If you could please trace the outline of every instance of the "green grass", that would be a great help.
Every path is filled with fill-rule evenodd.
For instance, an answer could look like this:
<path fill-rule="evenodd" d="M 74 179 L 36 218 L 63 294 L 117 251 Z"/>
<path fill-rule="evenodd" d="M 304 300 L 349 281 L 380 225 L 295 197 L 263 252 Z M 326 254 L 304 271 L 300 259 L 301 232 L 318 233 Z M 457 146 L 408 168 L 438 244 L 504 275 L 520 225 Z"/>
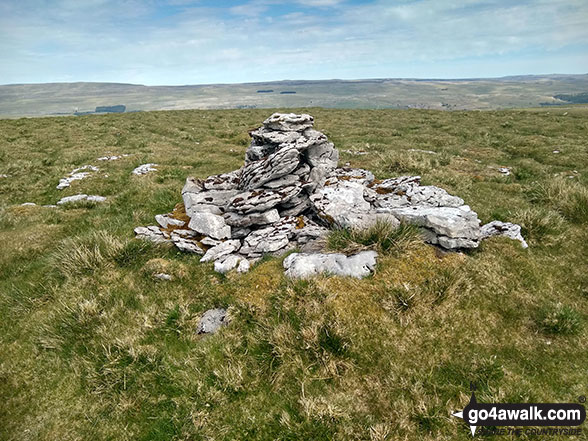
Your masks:
<path fill-rule="evenodd" d="M 272 110 L 150 112 L 69 118 L 0 120 L 0 175 L 0 217 L 0 439 L 5 440 L 278 440 L 471 440 L 468 428 L 450 414 L 468 404 L 470 380 L 477 383 L 479 402 L 573 402 L 587 392 L 588 238 L 587 196 L 588 192 L 588 108 L 524 110 L 477 112 L 306 109 L 340 150 L 366 150 L 368 155 L 357 156 L 341 152 L 341 162 L 371 170 L 381 179 L 404 173 L 420 174 L 424 183 L 438 185 L 463 198 L 485 222 L 495 219 L 520 223 L 530 249 L 504 238 L 491 238 L 469 254 L 441 253 L 419 241 L 413 228 L 390 229 L 383 224 L 368 232 L 335 231 L 328 240 L 331 248 L 348 252 L 372 247 L 381 253 L 375 274 L 363 280 L 321 276 L 305 282 L 285 279 L 280 258 L 265 258 L 246 274 L 219 275 L 196 257 L 133 239 L 133 227 L 154 224 L 153 215 L 170 211 L 179 200 L 186 175 L 201 177 L 240 168 L 247 145 L 247 131 L 259 125 Z M 200 314 L 212 307 L 228 307 L 232 323 L 213 336 L 203 337 L 195 334 Z M 106 196 L 106 203 L 63 208 L 43 208 L 63 197 L 81 192 Z M 99 165 L 100 171 L 60 192 L 54 186 L 73 169 L 87 164 Z M 132 168 L 147 162 L 159 163 L 158 173 L 132 177 Z M 95 159 L 110 153 L 131 155 L 105 164 Z M 159 271 L 173 275 L 171 282 L 153 278 Z M 500 175 L 498 167 L 511 167 L 511 176 Z M 30 200 L 40 206 L 21 207 Z"/>

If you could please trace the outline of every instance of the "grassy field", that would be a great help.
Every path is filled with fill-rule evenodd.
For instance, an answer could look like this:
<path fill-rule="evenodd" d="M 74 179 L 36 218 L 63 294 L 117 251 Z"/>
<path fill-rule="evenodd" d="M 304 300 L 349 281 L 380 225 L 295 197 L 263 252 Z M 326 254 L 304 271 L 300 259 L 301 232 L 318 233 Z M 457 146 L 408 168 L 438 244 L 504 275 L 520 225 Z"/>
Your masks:
<path fill-rule="evenodd" d="M 247 133 L 273 112 L 266 110 L 171 111 L 99 116 L 0 120 L 0 176 L 0 219 L 0 440 L 468 440 L 469 428 L 450 414 L 468 403 L 470 381 L 477 383 L 480 402 L 575 402 L 588 392 L 588 107 L 566 109 L 470 112 L 305 109 L 340 150 L 366 150 L 366 156 L 341 152 L 341 162 L 372 170 L 380 178 L 419 173 L 426 184 L 438 185 L 466 200 L 485 222 L 496 219 L 520 223 L 530 247 L 524 251 L 517 242 L 495 237 L 472 252 L 443 254 L 415 240 L 398 240 L 385 245 L 375 275 L 360 281 L 333 277 L 294 282 L 283 277 L 282 258 L 265 258 L 244 275 L 219 275 L 196 257 L 133 239 L 133 227 L 154 224 L 153 215 L 170 211 L 181 199 L 180 192 L 187 175 L 202 177 L 239 168 L 249 141 Z M 201 313 L 212 307 L 228 307 L 233 321 L 217 334 L 205 338 L 194 333 Z M 77 192 L 107 196 L 105 204 L 57 208 L 40 207 Z M 74 168 L 88 164 L 100 166 L 100 171 L 62 191 L 54 188 Z M 340 233 L 329 242 L 333 247 L 349 247 L 362 238 Z M 147 162 L 159 163 L 158 172 L 142 176 L 130 175 L 134 167 Z M 125 153 L 130 155 L 115 162 L 97 162 L 99 156 Z M 175 276 L 172 281 L 155 280 L 154 273 L 164 271 Z M 509 167 L 513 173 L 504 177 L 497 168 Z M 526 435 L 496 439 L 539 439 Z"/>

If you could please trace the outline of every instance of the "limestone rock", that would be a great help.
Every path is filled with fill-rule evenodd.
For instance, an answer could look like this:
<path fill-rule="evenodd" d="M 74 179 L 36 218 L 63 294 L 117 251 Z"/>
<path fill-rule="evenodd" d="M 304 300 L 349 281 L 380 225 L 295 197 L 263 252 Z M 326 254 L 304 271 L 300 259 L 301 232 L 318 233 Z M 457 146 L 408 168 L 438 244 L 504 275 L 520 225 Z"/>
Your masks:
<path fill-rule="evenodd" d="M 184 227 L 186 223 L 187 222 L 177 219 L 173 218 L 170 214 L 165 214 L 163 215 L 157 215 L 156 214 L 155 219 L 159 225 L 163 228 L 174 227 Z"/>
<path fill-rule="evenodd" d="M 66 204 L 79 202 L 84 201 L 91 202 L 95 202 L 97 203 L 106 201 L 106 197 L 94 195 L 79 194 L 76 195 L 65 197 L 61 199 L 57 202 L 57 205 L 62 205 Z"/>
<path fill-rule="evenodd" d="M 175 230 L 171 234 L 171 239 L 175 246 L 181 251 L 200 255 L 204 255 L 206 251 L 205 250 L 201 243 L 198 242 L 195 237 L 190 237 L 186 235 L 178 234 L 178 231 L 185 231 L 183 230 Z"/>
<path fill-rule="evenodd" d="M 299 153 L 297 149 L 293 148 L 283 148 L 263 159 L 248 163 L 242 170 L 241 178 L 239 184 L 239 188 L 249 190 L 259 188 L 264 184 L 271 181 L 282 177 L 294 171 L 299 164 Z"/>
<path fill-rule="evenodd" d="M 522 248 L 528 248 L 528 245 L 521 233 L 521 226 L 513 223 L 497 221 L 496 220 L 481 226 L 481 239 L 485 239 L 494 236 L 503 236 L 507 237 L 511 239 L 520 241 Z"/>
<path fill-rule="evenodd" d="M 265 212 L 255 212 L 248 215 L 242 215 L 232 212 L 227 213 L 223 216 L 226 223 L 232 227 L 236 227 L 240 228 L 247 227 L 254 225 L 264 225 L 274 223 L 280 220 L 280 216 L 277 209 L 272 209 Z"/>
<path fill-rule="evenodd" d="M 155 226 L 150 226 L 146 227 L 137 227 L 133 230 L 137 238 L 151 241 L 157 243 L 165 243 L 170 242 L 169 236 L 166 237 L 159 227 Z"/>
<path fill-rule="evenodd" d="M 479 220 L 476 213 L 471 210 L 467 205 L 459 207 L 446 207 L 412 206 L 390 210 L 392 214 L 402 221 L 432 230 L 438 236 L 444 236 L 451 239 L 462 239 L 457 248 L 473 248 L 477 247 L 480 236 Z M 445 245 L 451 245 L 451 242 L 442 240 L 439 244 L 450 249 L 457 247 Z"/>
<path fill-rule="evenodd" d="M 377 254 L 375 251 L 364 251 L 348 257 L 343 254 L 334 253 L 326 254 L 319 254 L 293 253 L 286 258 L 283 263 L 286 275 L 291 278 L 305 278 L 324 273 L 334 275 L 361 278 L 368 276 L 375 269 Z"/>
<path fill-rule="evenodd" d="M 139 166 L 135 168 L 132 172 L 132 174 L 137 175 L 142 175 L 158 170 L 154 167 L 158 166 L 158 164 L 152 163 L 147 163 Z"/>
<path fill-rule="evenodd" d="M 249 270 L 250 265 L 247 259 L 242 256 L 235 254 L 231 254 L 218 260 L 214 264 L 214 271 L 221 273 L 226 273 L 236 268 L 239 273 L 243 273 Z"/>
<path fill-rule="evenodd" d="M 225 239 L 231 237 L 231 227 L 227 225 L 223 217 L 215 214 L 204 212 L 200 212 L 198 213 L 193 213 L 189 224 L 189 228 L 197 232 L 215 239 Z"/>
<path fill-rule="evenodd" d="M 312 127 L 314 122 L 314 118 L 307 114 L 301 114 L 299 115 L 291 113 L 287 114 L 274 113 L 263 122 L 264 127 L 272 130 L 281 131 L 296 131 L 300 132 Z"/>
<path fill-rule="evenodd" d="M 279 204 L 286 203 L 302 191 L 302 187 L 298 185 L 294 185 L 276 190 L 252 190 L 243 192 L 236 195 L 229 203 L 227 207 L 227 211 L 234 211 L 241 214 L 248 214 L 254 212 L 262 212 L 270 210 Z"/>
<path fill-rule="evenodd" d="M 201 317 L 197 329 L 197 334 L 213 334 L 217 332 L 221 327 L 227 325 L 229 321 L 227 314 L 227 310 L 222 308 L 208 309 Z"/>
<path fill-rule="evenodd" d="M 205 254 L 200 260 L 202 263 L 219 260 L 223 257 L 238 251 L 241 246 L 241 242 L 238 240 L 227 240 L 209 249 Z"/>
<path fill-rule="evenodd" d="M 100 168 L 90 165 L 86 165 L 75 169 L 70 173 L 68 177 L 60 179 L 59 183 L 56 188 L 60 190 L 69 187 L 73 181 L 85 179 L 86 177 L 90 175 L 90 172 L 97 172 Z M 90 171 L 84 171 L 88 169 Z"/>

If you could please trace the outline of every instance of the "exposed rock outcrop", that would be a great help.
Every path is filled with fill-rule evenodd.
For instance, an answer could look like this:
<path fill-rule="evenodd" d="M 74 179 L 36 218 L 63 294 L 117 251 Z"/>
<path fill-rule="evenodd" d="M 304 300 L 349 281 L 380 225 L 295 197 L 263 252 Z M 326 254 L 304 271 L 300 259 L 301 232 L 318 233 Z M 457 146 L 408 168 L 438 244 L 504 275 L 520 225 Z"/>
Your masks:
<path fill-rule="evenodd" d="M 314 119 L 309 115 L 275 114 L 269 117 L 260 128 L 250 132 L 252 141 L 245 155 L 244 165 L 238 170 L 201 179 L 188 177 L 182 190 L 183 210 L 156 216 L 159 227 L 140 227 L 135 230 L 138 237 L 160 242 L 171 242 L 182 250 L 202 255 L 201 262 L 215 262 L 215 270 L 223 273 L 237 268 L 241 272 L 247 271 L 253 261 L 265 254 L 278 255 L 297 248 L 316 250 L 316 245 L 333 228 L 364 229 L 382 220 L 396 226 L 401 222 L 422 226 L 427 241 L 450 250 L 477 247 L 480 240 L 491 235 L 502 234 L 519 240 L 515 226 L 492 224 L 481 229 L 477 214 L 461 199 L 438 187 L 420 185 L 420 176 L 407 176 L 378 180 L 366 169 L 337 168 L 339 153 L 325 135 L 313 128 Z M 370 273 L 375 265 L 375 254 L 361 253 L 351 257 L 335 254 L 294 254 L 285 260 L 286 273 L 295 278 L 322 272 L 360 277 Z"/>

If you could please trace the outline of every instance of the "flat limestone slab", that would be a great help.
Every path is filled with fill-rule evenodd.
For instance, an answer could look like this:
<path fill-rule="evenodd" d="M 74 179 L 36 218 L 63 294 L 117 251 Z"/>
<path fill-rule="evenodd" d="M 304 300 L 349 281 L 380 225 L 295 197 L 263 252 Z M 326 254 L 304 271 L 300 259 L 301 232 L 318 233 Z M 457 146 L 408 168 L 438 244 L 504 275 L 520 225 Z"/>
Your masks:
<path fill-rule="evenodd" d="M 334 253 L 323 254 L 319 253 L 294 253 L 290 255 L 285 259 L 283 264 L 286 276 L 297 279 L 302 278 L 307 278 L 324 273 L 332 275 L 345 276 L 360 278 L 366 277 L 372 273 L 376 264 L 377 252 L 373 251 L 364 251 L 352 256 L 345 256 L 344 254 Z"/>

